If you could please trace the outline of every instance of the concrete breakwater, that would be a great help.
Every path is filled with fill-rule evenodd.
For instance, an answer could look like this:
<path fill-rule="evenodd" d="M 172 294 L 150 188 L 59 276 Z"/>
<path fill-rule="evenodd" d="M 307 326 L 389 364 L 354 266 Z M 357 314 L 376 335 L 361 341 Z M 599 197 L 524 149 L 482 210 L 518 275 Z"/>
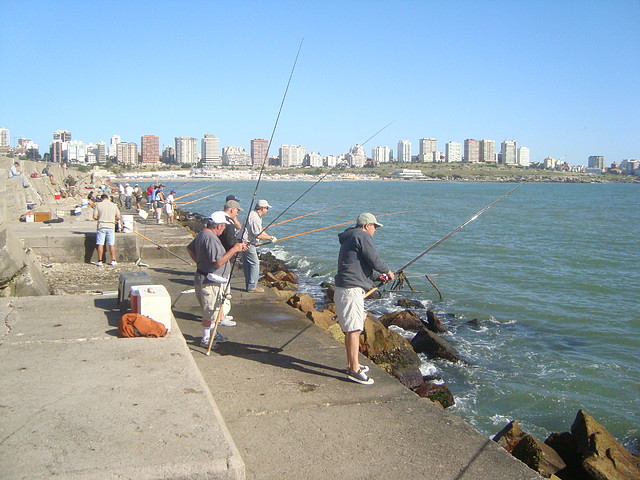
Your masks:
<path fill-rule="evenodd" d="M 34 254 L 33 270 L 55 272 L 62 263 L 67 268 L 44 289 L 60 284 L 65 295 L 9 296 L 2 306 L 4 329 L 0 346 L 0 362 L 3 366 L 0 394 L 0 468 L 5 479 L 56 476 L 63 478 L 247 478 L 404 478 L 422 474 L 441 479 L 536 479 L 538 475 L 460 419 L 409 391 L 375 365 L 370 365 L 377 382 L 372 390 L 344 380 L 344 350 L 301 311 L 289 307 L 271 289 L 261 295 L 241 292 L 242 278 L 233 279 L 233 314 L 239 325 L 223 332 L 230 340 L 207 358 L 197 345 L 199 333 L 199 306 L 185 290 L 190 285 L 193 268 L 151 245 L 120 244 L 124 258 L 116 268 L 89 265 L 93 252 L 91 232 L 96 226 L 86 213 L 53 225 L 18 222 L 30 199 L 16 201 L 6 225 L 9 237 L 27 254 Z M 143 257 L 155 282 L 167 287 L 172 297 L 175 323 L 170 335 L 162 339 L 116 339 L 114 332 L 120 313 L 113 293 L 119 272 L 139 270 L 131 260 Z M 176 252 L 181 256 L 190 236 L 178 227 L 145 224 L 146 235 L 165 247 L 174 235 Z M 72 270 L 83 271 L 96 283 L 91 287 L 70 281 Z M 52 210 L 56 198 L 43 198 L 35 209 Z M 133 235 L 117 235 L 117 242 L 126 242 Z M 67 205 L 59 200 L 61 208 L 70 209 L 76 200 Z"/>

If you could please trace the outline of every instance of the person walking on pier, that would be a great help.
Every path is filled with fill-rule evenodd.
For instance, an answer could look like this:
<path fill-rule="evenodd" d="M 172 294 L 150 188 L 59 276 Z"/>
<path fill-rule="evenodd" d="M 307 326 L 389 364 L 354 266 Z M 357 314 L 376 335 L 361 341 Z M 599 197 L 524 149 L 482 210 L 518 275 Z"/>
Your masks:
<path fill-rule="evenodd" d="M 203 333 L 200 345 L 207 349 L 218 313 L 224 301 L 224 289 L 230 274 L 229 261 L 236 253 L 247 250 L 247 244 L 240 241 L 227 251 L 222 244 L 219 238 L 228 225 L 226 213 L 217 210 L 208 220 L 206 226 L 187 247 L 188 254 L 196 263 L 197 268 L 194 278 L 195 293 L 202 310 L 202 321 Z M 225 341 L 224 337 L 216 335 L 215 342 Z"/>
<path fill-rule="evenodd" d="M 256 248 L 259 240 L 264 240 L 272 242 L 277 242 L 276 237 L 270 235 L 263 231 L 262 222 L 262 217 L 267 214 L 271 207 L 266 200 L 259 200 L 256 205 L 255 210 L 249 213 L 242 239 L 250 245 L 245 252 L 243 258 L 243 269 L 245 277 L 246 287 L 246 292 L 264 292 L 264 288 L 257 286 L 260 273 L 260 264 Z"/>
<path fill-rule="evenodd" d="M 104 251 L 104 247 L 105 239 L 109 248 L 112 259 L 110 265 L 117 265 L 116 257 L 115 238 L 115 223 L 120 221 L 121 216 L 118 206 L 109 200 L 108 194 L 102 194 L 99 202 L 95 205 L 93 213 L 93 219 L 98 221 L 96 239 L 97 253 L 98 257 L 97 261 L 92 263 L 97 266 L 103 266 L 102 259 Z"/>
<path fill-rule="evenodd" d="M 346 370 L 346 375 L 348 379 L 361 384 L 369 385 L 374 383 L 373 379 L 367 376 L 368 366 L 360 366 L 358 357 L 360 338 L 366 316 L 364 308 L 365 292 L 373 288 L 373 281 L 382 278 L 373 271 L 386 275 L 385 280 L 390 280 L 394 279 L 394 274 L 380 258 L 377 250 L 373 242 L 373 237 L 377 229 L 382 226 L 371 213 L 363 213 L 358 216 L 355 227 L 351 227 L 338 235 L 340 246 L 338 261 L 338 271 L 335 277 L 334 299 L 339 323 L 341 328 L 345 335 L 345 344 L 348 366 Z"/>

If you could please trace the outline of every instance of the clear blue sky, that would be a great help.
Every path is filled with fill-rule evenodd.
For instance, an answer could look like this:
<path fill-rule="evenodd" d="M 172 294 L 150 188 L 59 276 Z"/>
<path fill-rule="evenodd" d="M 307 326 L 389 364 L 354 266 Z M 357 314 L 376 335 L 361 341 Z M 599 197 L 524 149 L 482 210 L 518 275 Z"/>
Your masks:
<path fill-rule="evenodd" d="M 373 146 L 386 145 L 396 151 L 398 139 L 409 139 L 417 155 L 419 137 L 435 137 L 442 152 L 448 141 L 462 142 L 467 138 L 502 140 L 513 139 L 530 148 L 532 162 L 549 155 L 576 164 L 586 164 L 588 155 L 606 155 L 606 163 L 640 157 L 640 0 L 566 1 L 332 1 L 136 1 L 0 0 L 1 126 L 9 127 L 12 137 L 29 137 L 47 151 L 54 129 L 70 130 L 74 138 L 87 142 L 108 141 L 113 133 L 139 144 L 142 134 L 159 135 L 161 145 L 173 145 L 175 136 L 217 135 L 222 144 L 247 148 L 252 137 L 269 139 L 299 44 L 304 41 L 270 153 L 275 154 L 280 144 L 299 144 L 324 155 L 345 153 L 354 144 L 361 143 L 389 122 L 395 122 L 364 147 L 369 155 Z"/>

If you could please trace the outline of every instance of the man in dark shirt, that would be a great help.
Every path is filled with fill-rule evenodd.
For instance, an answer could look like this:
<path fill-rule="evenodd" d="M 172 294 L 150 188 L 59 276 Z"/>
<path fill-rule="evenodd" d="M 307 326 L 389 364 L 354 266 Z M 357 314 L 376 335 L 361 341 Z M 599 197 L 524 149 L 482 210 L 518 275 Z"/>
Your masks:
<path fill-rule="evenodd" d="M 373 281 L 381 277 L 373 271 L 385 274 L 387 280 L 393 280 L 394 274 L 380 258 L 373 242 L 373 236 L 378 228 L 382 226 L 371 213 L 363 213 L 358 216 L 355 227 L 350 227 L 339 235 L 339 240 L 341 245 L 338 260 L 338 272 L 335 277 L 335 285 L 334 298 L 338 320 L 342 330 L 345 334 L 345 343 L 348 365 L 346 372 L 347 378 L 358 383 L 369 385 L 374 383 L 373 379 L 367 376 L 368 366 L 360 366 L 358 357 L 359 349 L 359 337 L 364 327 L 365 315 L 364 304 L 365 292 L 373 288 Z"/>

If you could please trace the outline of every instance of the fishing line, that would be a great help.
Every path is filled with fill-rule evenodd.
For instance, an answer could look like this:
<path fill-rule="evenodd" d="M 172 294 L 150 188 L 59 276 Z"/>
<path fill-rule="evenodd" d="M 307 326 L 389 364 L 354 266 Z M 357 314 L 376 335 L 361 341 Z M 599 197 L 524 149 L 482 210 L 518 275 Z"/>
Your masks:
<path fill-rule="evenodd" d="M 305 191 L 287 207 L 277 216 L 265 227 L 263 228 L 263 232 L 268 228 L 273 225 L 276 221 L 303 197 L 313 188 L 331 173 L 338 167 L 342 166 L 342 162 L 338 163 L 323 175 Z M 364 142 L 359 145 L 363 146 L 380 133 L 393 123 L 396 121 L 393 120 L 375 133 L 371 136 Z"/>

